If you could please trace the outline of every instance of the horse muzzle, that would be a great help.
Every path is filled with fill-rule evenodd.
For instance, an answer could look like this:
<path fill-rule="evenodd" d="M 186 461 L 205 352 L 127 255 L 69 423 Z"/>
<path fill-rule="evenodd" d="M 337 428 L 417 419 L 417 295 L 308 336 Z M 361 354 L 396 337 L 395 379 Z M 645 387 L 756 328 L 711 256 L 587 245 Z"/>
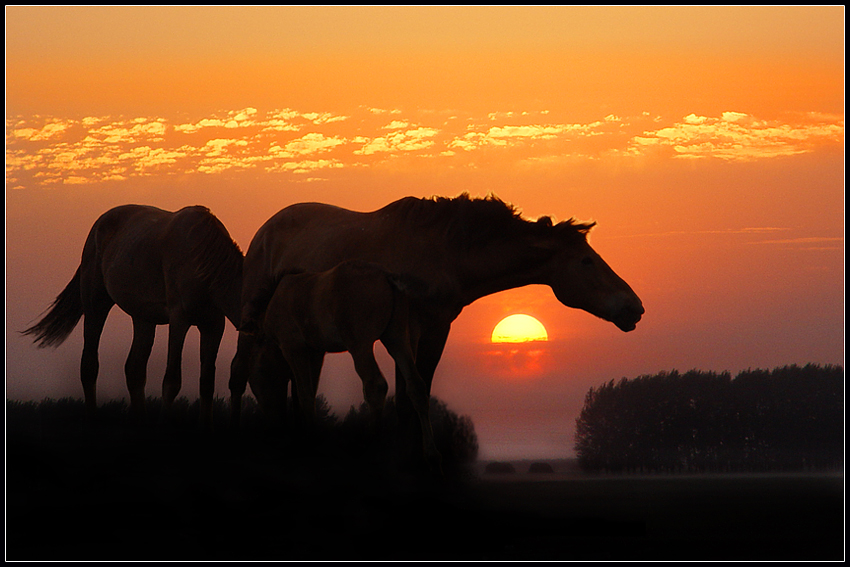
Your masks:
<path fill-rule="evenodd" d="M 645 310 L 641 304 L 637 302 L 637 304 L 624 306 L 609 320 L 622 331 L 626 332 L 633 331 L 645 312 Z"/>

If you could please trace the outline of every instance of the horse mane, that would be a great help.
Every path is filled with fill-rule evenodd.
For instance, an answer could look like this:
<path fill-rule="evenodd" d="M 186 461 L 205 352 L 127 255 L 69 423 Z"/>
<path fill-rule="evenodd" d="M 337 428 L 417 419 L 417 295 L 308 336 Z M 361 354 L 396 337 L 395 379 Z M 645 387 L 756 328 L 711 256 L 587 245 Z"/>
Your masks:
<path fill-rule="evenodd" d="M 545 216 L 534 221 L 523 218 L 520 210 L 491 193 L 484 198 L 472 198 L 465 192 L 455 197 L 435 196 L 423 199 L 408 197 L 386 206 L 403 217 L 406 222 L 423 229 L 441 230 L 448 241 L 472 248 L 494 241 L 519 238 L 530 235 L 545 238 L 555 238 L 567 240 L 585 240 L 589 231 L 595 226 L 595 222 L 578 222 L 573 218 L 553 224 L 551 217 Z"/>
<path fill-rule="evenodd" d="M 189 257 L 187 261 L 195 263 L 197 277 L 214 288 L 219 287 L 227 289 L 237 278 L 241 279 L 244 255 L 239 246 L 231 237 L 221 221 L 207 208 L 203 207 L 206 213 L 198 224 L 197 228 L 201 237 L 191 248 Z"/>

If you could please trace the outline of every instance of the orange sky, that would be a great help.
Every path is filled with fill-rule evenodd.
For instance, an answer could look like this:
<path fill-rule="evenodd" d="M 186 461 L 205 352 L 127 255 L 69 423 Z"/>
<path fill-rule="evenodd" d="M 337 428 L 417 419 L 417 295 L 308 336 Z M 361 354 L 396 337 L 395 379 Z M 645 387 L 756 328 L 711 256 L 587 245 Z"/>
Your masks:
<path fill-rule="evenodd" d="M 730 370 L 804 363 L 844 364 L 844 7 L 314 7 L 244 8 L 6 7 L 6 385 L 9 398 L 79 396 L 80 328 L 57 351 L 38 350 L 16 333 L 34 321 L 73 275 L 87 231 L 100 213 L 115 205 L 137 201 L 172 210 L 198 202 L 209 206 L 245 250 L 256 228 L 282 207 L 299 201 L 321 201 L 369 211 L 405 195 L 497 194 L 532 218 L 542 215 L 598 221 L 590 242 L 641 297 L 648 312 L 632 334 L 558 303 L 548 288 L 533 286 L 485 298 L 467 308 L 456 322 L 433 386 L 435 394 L 476 423 L 484 457 L 572 453 L 572 427 L 588 388 L 610 379 L 674 369 Z M 534 371 L 501 373 L 488 337 L 501 317 L 519 311 L 541 319 L 551 337 L 543 353 L 523 353 Z M 129 320 L 115 309 L 108 324 L 99 387 L 104 396 L 126 396 L 121 368 L 129 345 Z M 321 389 L 342 412 L 361 395 L 348 358 L 335 354 L 328 361 Z M 149 369 L 149 395 L 158 394 L 165 359 L 162 330 Z M 229 330 L 219 359 L 218 395 L 226 396 L 227 371 L 236 338 Z M 189 335 L 183 393 L 195 397 L 196 336 Z"/>

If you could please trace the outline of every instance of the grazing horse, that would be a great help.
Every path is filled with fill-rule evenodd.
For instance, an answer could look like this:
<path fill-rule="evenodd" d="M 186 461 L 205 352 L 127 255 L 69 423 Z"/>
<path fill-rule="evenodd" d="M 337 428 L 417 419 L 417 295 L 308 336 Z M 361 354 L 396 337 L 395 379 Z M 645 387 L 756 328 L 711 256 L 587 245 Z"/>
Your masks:
<path fill-rule="evenodd" d="M 349 352 L 362 383 L 364 398 L 370 409 L 372 425 L 376 430 L 384 408 L 388 385 L 374 357 L 374 343 L 380 340 L 399 368 L 420 423 L 424 456 L 434 470 L 440 469 L 440 456 L 435 444 L 429 417 L 429 394 L 415 364 L 408 329 L 409 295 L 415 295 L 418 283 L 387 272 L 376 264 L 352 260 L 320 273 L 298 273 L 284 276 L 280 281 L 266 309 L 262 327 L 263 347 L 277 346 L 293 372 L 293 398 L 297 397 L 300 416 L 305 424 L 311 424 L 314 420 L 316 392 L 325 353 Z"/>
<path fill-rule="evenodd" d="M 238 424 L 241 398 L 248 383 L 255 338 L 267 306 L 282 275 L 296 270 L 323 272 L 350 258 L 378 263 L 388 271 L 421 280 L 427 288 L 422 296 L 411 300 L 409 329 L 416 366 L 430 394 L 431 383 L 446 342 L 452 321 L 473 301 L 493 293 L 530 284 L 548 284 L 562 304 L 583 310 L 613 323 L 623 331 L 632 331 L 645 311 L 639 298 L 587 243 L 587 233 L 596 223 L 579 223 L 572 219 L 554 224 L 548 216 L 534 221 L 523 219 L 518 210 L 495 197 L 475 198 L 462 194 L 454 198 L 437 197 L 429 199 L 405 197 L 373 212 L 356 212 L 329 205 L 314 203 L 295 204 L 281 210 L 259 228 L 245 255 L 239 340 L 231 368 L 230 390 L 233 423 Z M 251 387 L 264 411 L 276 412 L 285 382 L 269 376 L 252 376 Z M 400 417 L 411 419 L 411 407 L 403 407 L 406 383 L 396 367 L 396 398 Z"/>
<path fill-rule="evenodd" d="M 126 382 L 130 395 L 132 412 L 138 417 L 144 414 L 146 369 L 157 325 L 169 324 L 167 364 L 162 389 L 165 410 L 169 411 L 181 387 L 182 375 L 181 368 L 184 340 L 190 326 L 197 326 L 200 333 L 201 372 L 200 391 L 202 426 L 211 427 L 216 360 L 227 317 L 236 327 L 239 323 L 243 254 L 224 226 L 206 207 L 194 206 L 171 212 L 149 206 L 127 205 L 113 208 L 99 217 L 90 231 L 83 248 L 81 263 L 71 281 L 55 300 L 49 312 L 36 324 L 22 332 L 33 336 L 40 347 L 59 346 L 84 315 L 84 344 L 80 368 L 85 400 L 89 413 L 96 411 L 96 382 L 99 368 L 98 347 L 108 313 L 115 303 L 133 319 L 133 341 L 125 366 Z"/>

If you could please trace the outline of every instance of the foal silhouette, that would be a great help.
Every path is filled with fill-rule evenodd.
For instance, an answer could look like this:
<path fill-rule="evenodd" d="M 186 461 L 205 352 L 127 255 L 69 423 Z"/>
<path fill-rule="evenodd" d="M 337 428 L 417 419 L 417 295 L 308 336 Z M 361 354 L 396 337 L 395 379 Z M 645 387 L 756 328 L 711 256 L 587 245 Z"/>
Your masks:
<path fill-rule="evenodd" d="M 373 430 L 378 428 L 389 387 L 374 357 L 374 343 L 380 340 L 394 360 L 407 387 L 406 392 L 419 418 L 424 456 L 432 470 L 439 471 L 441 458 L 434 441 L 429 415 L 429 392 L 416 367 L 409 332 L 409 293 L 415 292 L 418 282 L 389 273 L 377 264 L 354 260 L 344 262 L 329 270 L 318 273 L 297 273 L 284 276 L 280 281 L 267 307 L 263 321 L 263 348 L 268 348 L 271 340 L 291 367 L 294 383 L 293 398 L 297 397 L 300 418 L 308 427 L 314 420 L 316 393 L 324 356 L 328 352 L 349 352 L 362 383 L 364 398 L 370 409 Z"/>
<path fill-rule="evenodd" d="M 216 360 L 227 317 L 236 327 L 239 323 L 243 254 L 224 226 L 206 207 L 194 206 L 171 212 L 149 206 L 125 205 L 111 209 L 99 217 L 90 230 L 83 249 L 81 263 L 71 281 L 55 300 L 49 312 L 36 324 L 24 331 L 41 347 L 61 345 L 84 315 L 84 343 L 80 370 L 87 410 L 92 414 L 96 409 L 96 382 L 99 370 L 98 349 L 106 318 L 115 303 L 133 319 L 133 341 L 125 366 L 126 381 L 134 415 L 144 414 L 146 369 L 157 325 L 169 324 L 167 367 L 161 388 L 165 409 L 169 412 L 182 384 L 181 362 L 185 337 L 190 325 L 200 330 L 200 391 L 202 424 L 211 428 Z"/>

